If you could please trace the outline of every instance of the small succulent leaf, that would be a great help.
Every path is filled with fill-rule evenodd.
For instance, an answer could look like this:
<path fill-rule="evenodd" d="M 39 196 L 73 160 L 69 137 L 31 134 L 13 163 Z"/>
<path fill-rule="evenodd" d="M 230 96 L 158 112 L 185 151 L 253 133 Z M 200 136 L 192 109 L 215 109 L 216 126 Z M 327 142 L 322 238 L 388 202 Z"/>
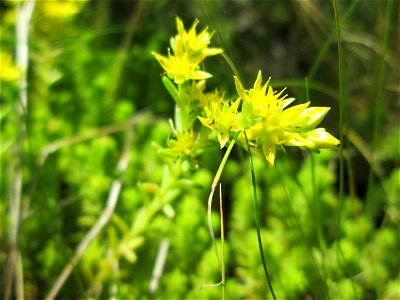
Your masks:
<path fill-rule="evenodd" d="M 171 96 L 178 105 L 180 104 L 180 98 L 179 93 L 175 86 L 167 76 L 163 76 L 162 79 L 162 81 L 165 87 Z"/>

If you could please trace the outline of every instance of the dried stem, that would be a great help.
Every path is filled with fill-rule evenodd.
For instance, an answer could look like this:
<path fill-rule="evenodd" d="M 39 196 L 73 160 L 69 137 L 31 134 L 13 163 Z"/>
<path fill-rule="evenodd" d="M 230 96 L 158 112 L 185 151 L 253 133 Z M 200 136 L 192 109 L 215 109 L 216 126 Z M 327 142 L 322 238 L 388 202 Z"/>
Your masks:
<path fill-rule="evenodd" d="M 17 105 L 18 123 L 19 130 L 15 150 L 15 159 L 10 164 L 10 217 L 9 248 L 7 258 L 7 263 L 4 275 L 4 287 L 3 296 L 6 300 L 11 298 L 14 274 L 16 277 L 16 288 L 17 286 L 16 296 L 23 296 L 23 292 L 20 291 L 23 286 L 23 271 L 18 269 L 22 267 L 22 263 L 18 263 L 17 260 L 21 260 L 18 250 L 17 244 L 20 221 L 23 177 L 23 164 L 24 158 L 23 151 L 25 140 L 26 131 L 25 124 L 25 118 L 27 110 L 28 102 L 27 88 L 28 84 L 27 77 L 29 48 L 29 27 L 30 21 L 35 5 L 35 1 L 25 1 L 22 5 L 17 5 L 16 38 L 17 42 L 16 47 L 16 55 L 17 65 L 20 71 L 19 84 L 19 101 Z"/>
<path fill-rule="evenodd" d="M 49 155 L 63 148 L 68 147 L 72 145 L 90 140 L 96 138 L 124 131 L 131 130 L 132 126 L 145 121 L 151 118 L 151 114 L 145 111 L 136 114 L 125 123 L 121 124 L 113 124 L 75 136 L 70 137 L 63 139 L 58 140 L 46 146 L 42 151 L 37 162 L 37 167 L 42 167 L 46 161 Z"/>
<path fill-rule="evenodd" d="M 165 237 L 161 242 L 159 248 L 156 259 L 152 274 L 152 278 L 150 282 L 149 288 L 149 292 L 150 294 L 154 294 L 158 287 L 159 283 L 159 279 L 161 278 L 166 260 L 170 244 L 169 240 Z"/>
<path fill-rule="evenodd" d="M 211 237 L 217 259 L 220 266 L 221 272 L 222 274 L 222 263 L 220 258 L 219 255 L 216 243 L 212 223 L 212 218 L 211 213 L 212 209 L 212 201 L 215 190 L 218 184 L 224 168 L 231 151 L 235 143 L 235 140 L 232 140 L 229 145 L 227 151 L 226 151 L 224 156 L 216 173 L 211 186 L 211 189 L 208 200 L 208 209 L 207 214 L 208 218 L 208 222 L 210 237 Z"/>
<path fill-rule="evenodd" d="M 118 200 L 122 185 L 122 176 L 127 168 L 130 159 L 129 152 L 133 134 L 132 130 L 127 131 L 124 144 L 124 148 L 117 166 L 119 177 L 113 181 L 108 197 L 106 206 L 96 223 L 87 234 L 77 247 L 74 255 L 64 269 L 45 298 L 50 300 L 55 298 L 74 268 L 77 263 L 91 242 L 101 231 L 109 221 L 113 213 Z"/>
<path fill-rule="evenodd" d="M 39 171 L 35 173 L 31 181 L 29 192 L 29 196 L 30 196 L 28 200 L 32 198 L 38 182 L 39 178 L 40 171 L 46 162 L 47 158 L 52 154 L 61 149 L 80 143 L 93 139 L 108 135 L 131 130 L 131 128 L 137 124 L 146 124 L 154 119 L 151 113 L 146 111 L 142 111 L 137 113 L 133 116 L 126 122 L 121 124 L 113 124 L 94 130 L 93 130 L 74 136 L 58 140 L 48 145 L 42 150 L 36 163 L 36 166 Z M 27 218 L 30 214 L 29 209 L 30 203 L 26 202 L 24 207 L 23 218 Z"/>

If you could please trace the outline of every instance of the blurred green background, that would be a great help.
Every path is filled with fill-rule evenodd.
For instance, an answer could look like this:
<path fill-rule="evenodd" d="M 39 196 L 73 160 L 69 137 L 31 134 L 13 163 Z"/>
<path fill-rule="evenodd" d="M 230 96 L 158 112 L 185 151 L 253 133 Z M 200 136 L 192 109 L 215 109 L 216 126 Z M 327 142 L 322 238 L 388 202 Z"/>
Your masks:
<path fill-rule="evenodd" d="M 187 29 L 198 18 L 198 30 L 207 27 L 214 32 L 213 46 L 222 47 L 237 69 L 244 84 L 250 88 L 259 69 L 272 78 L 271 85 L 275 88 L 287 87 L 288 94 L 296 98 L 298 103 L 306 101 L 306 79 L 312 105 L 332 107 L 322 125 L 336 137 L 340 136 L 339 84 L 343 86 L 343 157 L 338 148 L 316 154 L 293 149 L 277 154 L 277 171 L 268 167 L 261 157 L 254 157 L 265 253 L 275 293 L 279 299 L 398 299 L 400 295 L 399 223 L 400 219 L 399 122 L 399 1 L 338 1 L 344 70 L 340 75 L 334 12 L 331 1 L 89 1 L 36 1 L 29 22 L 29 67 L 25 73 L 17 59 L 24 47 L 18 44 L 17 24 L 23 28 L 24 14 L 33 2 L 8 0 L 0 2 L 1 76 L 1 235 L 0 256 L 2 297 L 8 299 L 44 299 L 108 204 L 107 223 L 92 240 L 58 291 L 58 299 L 220 299 L 221 288 L 201 285 L 220 282 L 219 266 L 214 254 L 207 227 L 206 204 L 211 181 L 222 157 L 217 143 L 190 164 L 181 164 L 158 153 L 172 133 L 168 121 L 173 115 L 174 104 L 161 82 L 162 69 L 150 52 L 166 53 L 170 37 L 176 35 L 175 17 L 180 15 Z M 234 151 L 222 176 L 227 277 L 226 299 L 266 299 L 271 297 L 263 272 L 257 243 L 252 202 L 250 170 L 245 153 Z M 228 97 L 235 97 L 235 88 L 231 68 L 221 56 L 207 59 L 206 67 L 214 76 L 207 82 L 209 91 L 215 87 L 225 90 Z M 159 246 L 166 241 L 169 247 L 164 269 L 155 290 L 149 288 Z M 27 105 L 22 105 L 24 77 L 27 84 Z M 110 207 L 111 191 L 118 191 L 115 206 Z M 218 233 L 219 212 L 216 205 L 213 216 Z"/>

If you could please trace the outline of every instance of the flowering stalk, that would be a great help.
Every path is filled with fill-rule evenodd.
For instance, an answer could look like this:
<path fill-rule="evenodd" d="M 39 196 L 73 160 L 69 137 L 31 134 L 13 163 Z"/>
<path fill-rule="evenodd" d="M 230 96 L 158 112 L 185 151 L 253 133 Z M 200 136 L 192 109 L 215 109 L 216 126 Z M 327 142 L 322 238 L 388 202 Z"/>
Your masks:
<path fill-rule="evenodd" d="M 181 20 L 176 17 L 176 22 L 178 34 L 171 41 L 171 47 L 168 51 L 168 56 L 163 56 L 155 52 L 152 53 L 166 72 L 162 80 L 167 90 L 175 101 L 175 117 L 173 125 L 173 137 L 168 140 L 169 154 L 190 157 L 194 157 L 206 148 L 208 140 L 204 138 L 204 132 L 209 131 L 208 139 L 218 141 L 221 149 L 228 145 L 227 149 L 214 178 L 208 200 L 208 219 L 210 234 L 221 269 L 223 280 L 219 285 L 224 282 L 224 270 L 217 251 L 211 220 L 211 206 L 214 192 L 230 153 L 236 142 L 249 151 L 260 151 L 270 166 L 274 165 L 277 149 L 285 150 L 283 146 L 295 146 L 305 149 L 317 150 L 332 147 L 339 144 L 338 140 L 322 128 L 316 128 L 329 111 L 330 107 L 309 107 L 310 102 L 288 107 L 296 99 L 287 97 L 283 90 L 278 92 L 273 90 L 269 83 L 270 79 L 262 85 L 262 74 L 260 70 L 253 86 L 250 90 L 245 89 L 238 77 L 233 76 L 238 96 L 234 99 L 225 99 L 224 94 L 217 90 L 210 92 L 205 92 L 205 82 L 213 75 L 201 69 L 201 65 L 206 57 L 220 54 L 224 51 L 219 48 L 208 48 L 212 34 L 205 29 L 198 34 L 196 33 L 197 19 L 187 32 Z M 265 272 L 273 297 L 275 297 L 266 269 L 263 253 L 261 253 Z M 257 213 L 255 211 L 258 233 L 260 250 L 262 250 Z M 194 124 L 197 120 L 203 125 L 203 130 Z M 254 190 L 255 210 L 257 210 L 256 195 Z M 251 152 L 249 156 L 251 161 Z"/>

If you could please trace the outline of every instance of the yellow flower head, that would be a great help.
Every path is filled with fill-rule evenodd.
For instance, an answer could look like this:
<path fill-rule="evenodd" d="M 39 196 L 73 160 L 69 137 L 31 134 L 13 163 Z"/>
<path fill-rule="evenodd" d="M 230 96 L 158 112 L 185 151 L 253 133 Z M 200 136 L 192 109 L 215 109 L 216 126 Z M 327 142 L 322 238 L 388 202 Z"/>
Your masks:
<path fill-rule="evenodd" d="M 329 107 L 308 107 L 310 102 L 286 108 L 289 104 L 293 102 L 295 98 L 286 98 L 286 95 L 282 96 L 283 91 L 279 92 L 274 92 L 268 80 L 266 84 L 262 85 L 262 76 L 260 70 L 252 90 L 245 91 L 239 79 L 235 77 L 235 82 L 237 91 L 240 97 L 244 101 L 242 112 L 242 122 L 250 143 L 254 148 L 260 145 L 265 157 L 271 166 L 274 164 L 277 145 L 283 147 L 282 145 L 304 147 L 310 149 L 317 149 L 328 148 L 339 144 L 338 140 L 327 132 L 322 128 L 314 129 L 322 120 L 329 110 Z"/>
<path fill-rule="evenodd" d="M 196 27 L 199 22 L 196 19 L 189 31 L 185 30 L 183 23 L 180 18 L 176 17 L 178 35 L 171 39 L 171 47 L 173 55 L 169 49 L 168 53 L 168 57 L 163 56 L 155 52 L 152 53 L 167 73 L 168 77 L 174 80 L 176 84 L 181 84 L 188 80 L 199 80 L 206 79 L 212 76 L 212 75 L 201 70 L 199 64 L 208 56 L 216 55 L 222 53 L 223 50 L 219 48 L 208 48 L 212 34 L 209 33 L 207 28 L 198 34 L 196 32 Z"/>
<path fill-rule="evenodd" d="M 18 69 L 16 65 L 13 64 L 13 60 L 11 55 L 10 53 L 1 51 L 0 54 L 0 60 L 1 64 L 0 73 L 0 80 L 9 81 L 15 81 L 19 78 L 20 74 L 20 70 Z"/>
<path fill-rule="evenodd" d="M 200 70 L 200 65 L 191 63 L 187 55 L 185 54 L 180 57 L 174 56 L 168 50 L 168 58 L 157 53 L 153 52 L 152 53 L 167 73 L 168 77 L 174 80 L 175 84 L 181 84 L 189 80 L 201 80 L 206 79 L 212 77 L 212 75 L 206 72 Z"/>
<path fill-rule="evenodd" d="M 238 112 L 238 108 L 240 103 L 240 97 L 234 102 L 230 105 L 221 98 L 216 101 L 210 101 L 208 106 L 204 107 L 205 117 L 197 117 L 203 125 L 207 127 L 216 132 L 218 136 L 218 140 L 222 149 L 229 140 L 229 135 L 230 131 L 236 132 L 242 129 L 240 125 Z"/>
<path fill-rule="evenodd" d="M 196 136 L 194 131 L 190 130 L 189 132 L 177 132 L 175 138 L 176 139 L 168 139 L 167 143 L 171 151 L 176 154 L 184 154 L 190 156 L 196 147 Z"/>

